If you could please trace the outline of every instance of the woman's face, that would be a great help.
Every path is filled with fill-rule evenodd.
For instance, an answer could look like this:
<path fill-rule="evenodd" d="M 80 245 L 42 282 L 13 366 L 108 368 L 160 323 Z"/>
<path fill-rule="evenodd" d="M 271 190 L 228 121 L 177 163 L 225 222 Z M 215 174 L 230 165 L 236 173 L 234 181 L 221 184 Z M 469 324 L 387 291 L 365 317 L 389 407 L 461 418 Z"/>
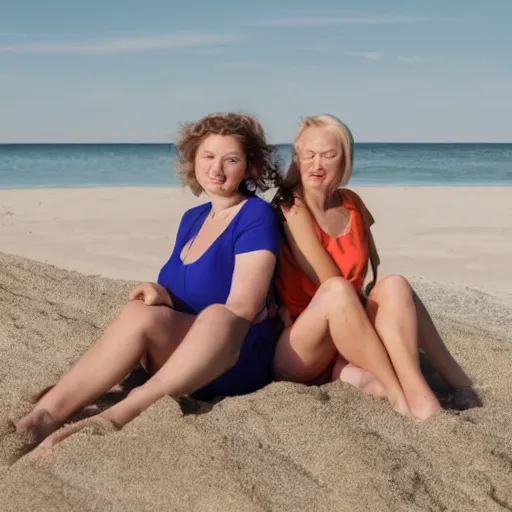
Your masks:
<path fill-rule="evenodd" d="M 205 192 L 209 194 L 228 197 L 236 193 L 240 184 L 247 174 L 247 161 L 244 149 L 238 139 L 229 135 L 224 135 L 210 134 L 202 141 L 197 150 L 195 158 L 195 175 L 198 182 Z"/>
<path fill-rule="evenodd" d="M 343 154 L 341 145 L 338 138 L 331 130 L 321 127 L 309 127 L 304 130 L 298 142 L 297 154 L 302 184 L 305 190 L 315 190 L 329 192 L 334 190 L 338 187 L 342 177 L 341 169 L 343 161 Z"/>

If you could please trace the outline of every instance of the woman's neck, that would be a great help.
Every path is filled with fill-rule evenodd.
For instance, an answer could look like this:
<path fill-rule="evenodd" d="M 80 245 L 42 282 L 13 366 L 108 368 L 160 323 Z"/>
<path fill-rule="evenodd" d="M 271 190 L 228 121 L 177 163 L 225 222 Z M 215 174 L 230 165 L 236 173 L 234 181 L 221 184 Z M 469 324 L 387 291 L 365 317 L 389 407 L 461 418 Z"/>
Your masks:
<path fill-rule="evenodd" d="M 303 188 L 303 195 L 304 201 L 308 207 L 311 211 L 324 212 L 331 208 L 339 205 L 339 200 L 338 195 L 336 191 L 329 192 L 324 190 L 320 191 L 308 191 Z"/>
<path fill-rule="evenodd" d="M 242 202 L 246 198 L 241 194 L 236 194 L 233 196 L 227 197 L 210 195 L 209 198 L 212 205 L 211 212 L 211 216 L 213 217 L 222 211 Z"/>

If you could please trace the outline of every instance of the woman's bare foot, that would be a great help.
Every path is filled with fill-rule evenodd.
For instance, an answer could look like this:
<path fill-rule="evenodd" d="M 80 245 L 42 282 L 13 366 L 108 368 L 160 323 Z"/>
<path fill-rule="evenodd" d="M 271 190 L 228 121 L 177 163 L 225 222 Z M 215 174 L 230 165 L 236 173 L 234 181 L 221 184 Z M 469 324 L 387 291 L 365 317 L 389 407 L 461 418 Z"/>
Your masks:
<path fill-rule="evenodd" d="M 43 442 L 42 441 L 37 450 L 50 451 L 55 447 L 54 446 L 73 434 L 82 430 L 85 428 L 92 427 L 94 435 L 102 435 L 119 430 L 112 421 L 99 414 L 71 424 L 63 426 L 46 437 Z"/>
<path fill-rule="evenodd" d="M 442 409 L 441 405 L 434 393 L 429 390 L 429 392 L 425 394 L 419 395 L 413 399 L 409 398 L 409 406 L 412 416 L 416 419 L 422 421 L 426 420 L 440 412 Z"/>
<path fill-rule="evenodd" d="M 410 417 L 415 418 L 411 411 L 410 407 L 408 406 L 407 402 L 403 396 L 397 396 L 389 394 L 388 393 L 387 397 L 393 409 L 400 414 Z"/>
<path fill-rule="evenodd" d="M 336 362 L 333 369 L 332 376 L 333 381 L 338 379 L 343 382 L 351 385 L 364 392 L 377 398 L 387 398 L 395 411 L 403 415 L 408 416 L 412 415 L 404 396 L 393 396 L 387 392 L 381 382 L 376 379 L 371 373 L 349 363 L 341 357 Z"/>
<path fill-rule="evenodd" d="M 339 380 L 355 387 L 367 394 L 371 395 L 377 398 L 385 398 L 386 394 L 384 386 L 369 372 L 350 364 L 347 364 L 340 368 L 341 364 L 337 362 L 332 373 L 333 380 Z"/>
<path fill-rule="evenodd" d="M 28 444 L 35 446 L 43 441 L 47 437 L 55 431 L 61 426 L 60 422 L 55 421 L 48 411 L 41 409 L 33 409 L 31 412 L 19 420 L 16 425 L 16 429 L 17 433 L 25 437 Z"/>

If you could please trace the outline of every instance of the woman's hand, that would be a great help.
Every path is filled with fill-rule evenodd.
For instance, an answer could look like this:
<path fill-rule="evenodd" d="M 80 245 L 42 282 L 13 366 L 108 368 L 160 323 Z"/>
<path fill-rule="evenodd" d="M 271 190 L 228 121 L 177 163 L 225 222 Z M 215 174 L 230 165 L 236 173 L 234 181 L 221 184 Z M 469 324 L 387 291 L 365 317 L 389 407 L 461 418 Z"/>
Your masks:
<path fill-rule="evenodd" d="M 100 414 L 62 427 L 51 434 L 38 446 L 37 450 L 50 451 L 59 443 L 71 435 L 84 429 L 90 427 L 93 435 L 102 435 L 119 430 L 110 420 Z"/>
<path fill-rule="evenodd" d="M 130 301 L 137 300 L 142 300 L 147 305 L 151 305 L 155 306 L 160 305 L 164 305 L 169 307 L 173 307 L 172 299 L 170 297 L 166 289 L 157 283 L 146 282 L 138 286 L 130 293 L 129 298 Z"/>

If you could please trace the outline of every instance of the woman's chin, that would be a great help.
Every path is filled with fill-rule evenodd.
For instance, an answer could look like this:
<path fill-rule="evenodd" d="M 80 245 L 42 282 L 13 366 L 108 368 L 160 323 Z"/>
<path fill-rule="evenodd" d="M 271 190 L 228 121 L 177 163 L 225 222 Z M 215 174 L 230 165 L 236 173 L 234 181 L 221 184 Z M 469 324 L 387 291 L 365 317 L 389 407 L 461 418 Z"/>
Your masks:
<path fill-rule="evenodd" d="M 303 186 L 305 190 L 310 190 L 319 191 L 323 190 L 327 191 L 328 187 L 328 185 L 324 179 L 320 178 L 310 178 L 307 182 L 303 183 Z"/>
<path fill-rule="evenodd" d="M 225 183 L 220 183 L 216 184 L 214 183 L 210 183 L 205 187 L 203 187 L 206 193 L 209 194 L 226 197 L 230 197 L 236 193 L 236 189 L 234 190 L 230 187 L 225 185 Z"/>

